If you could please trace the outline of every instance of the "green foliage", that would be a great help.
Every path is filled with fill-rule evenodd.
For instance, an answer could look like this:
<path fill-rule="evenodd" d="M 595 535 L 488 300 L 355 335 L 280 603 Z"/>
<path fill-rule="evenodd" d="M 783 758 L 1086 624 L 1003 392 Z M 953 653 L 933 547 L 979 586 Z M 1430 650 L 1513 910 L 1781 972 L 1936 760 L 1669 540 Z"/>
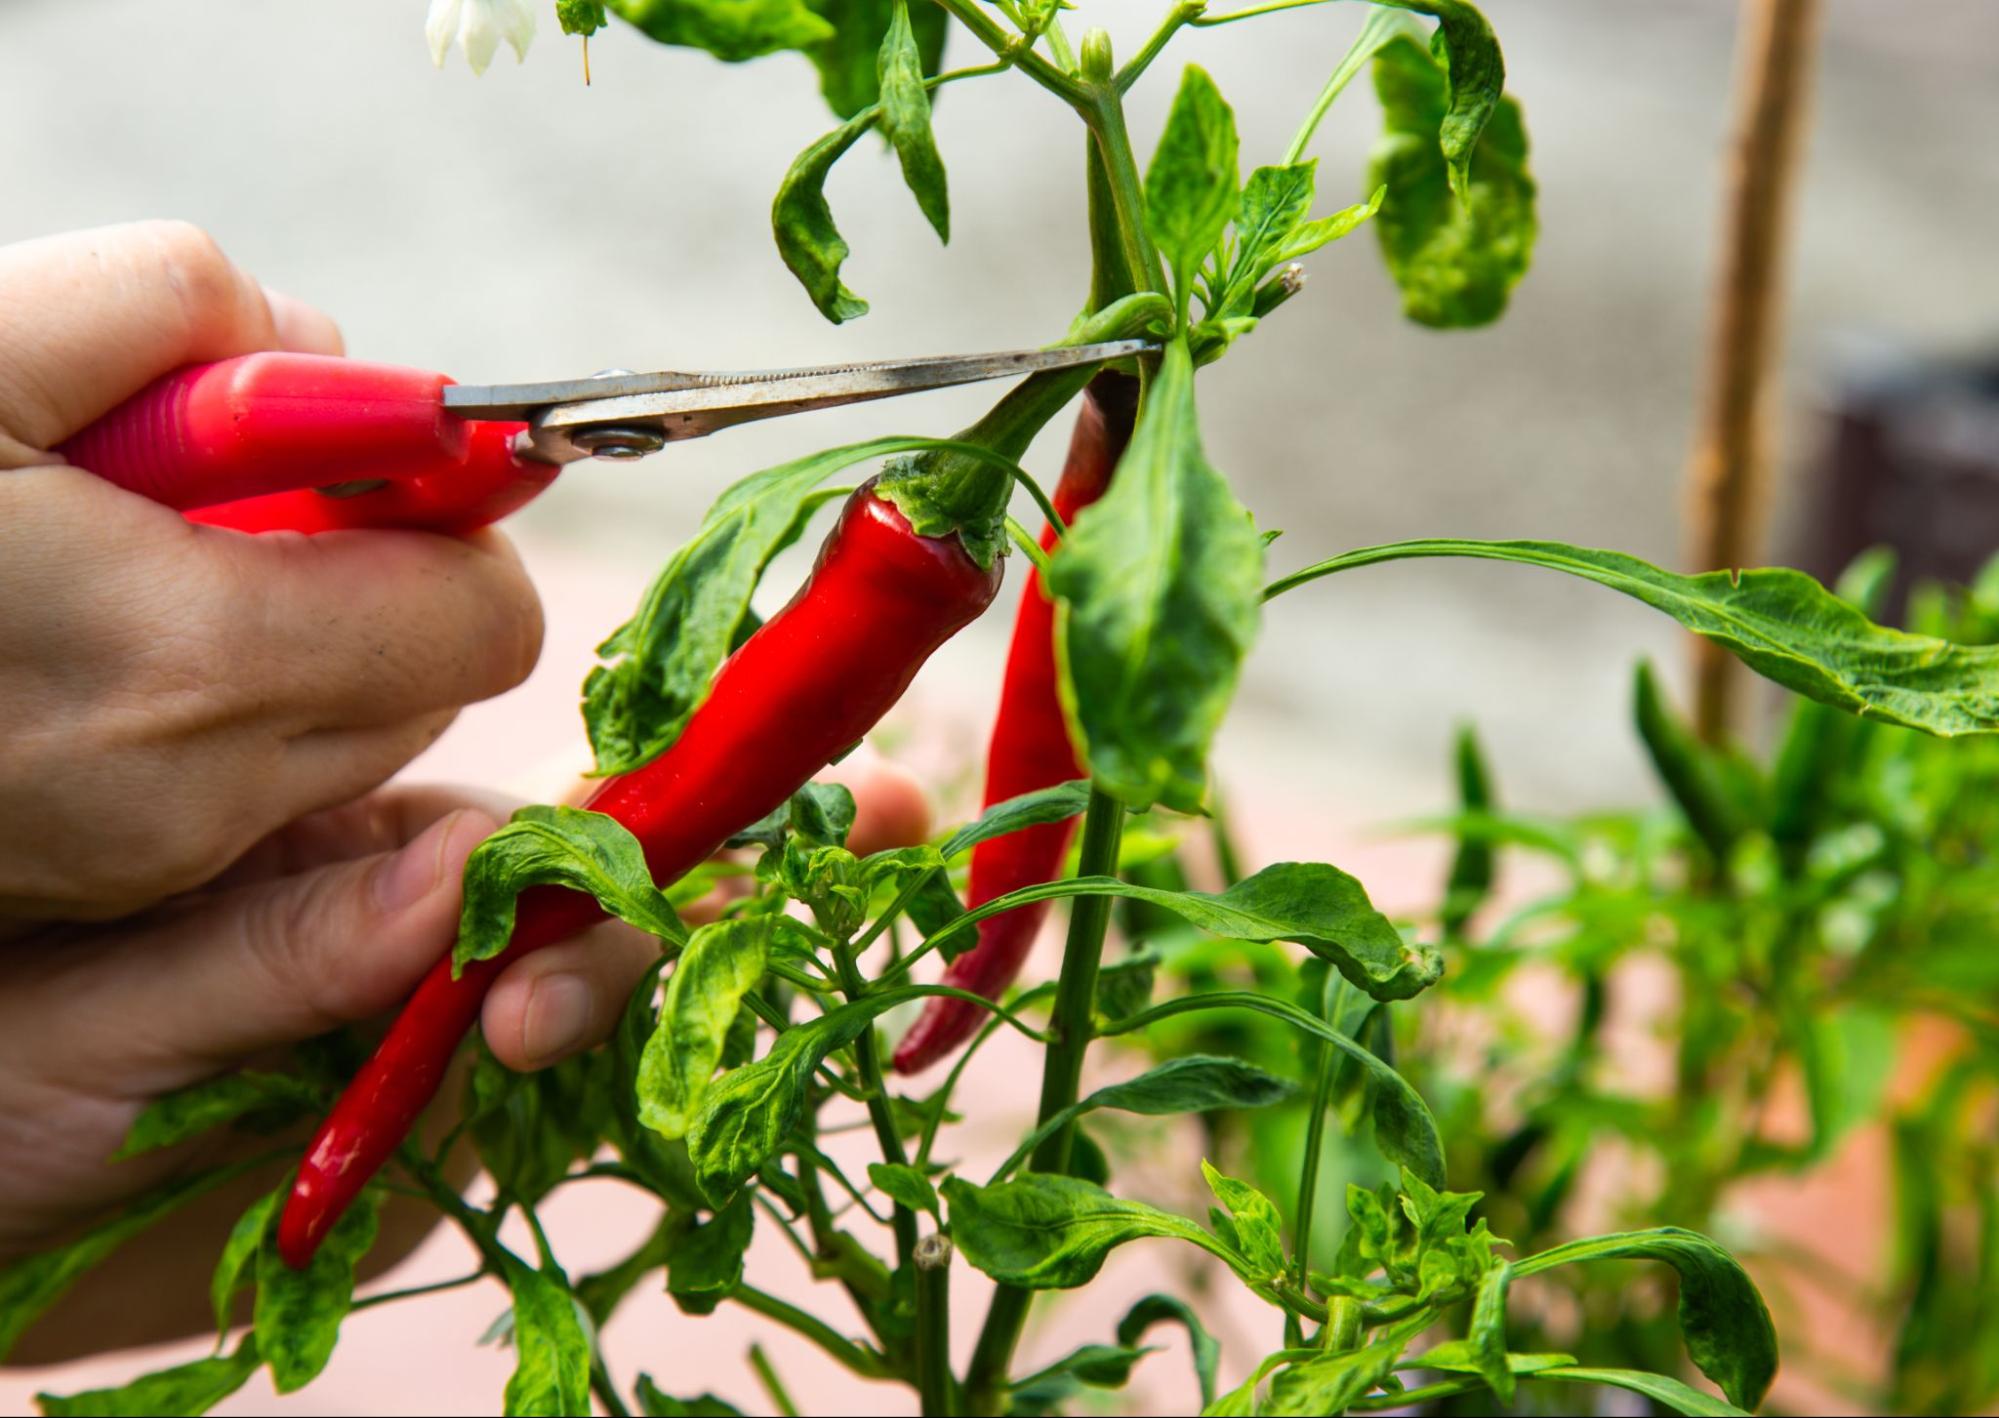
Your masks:
<path fill-rule="evenodd" d="M 1197 66 L 1188 65 L 1145 179 L 1146 224 L 1170 267 L 1184 310 L 1194 274 L 1220 239 L 1239 206 L 1238 140 L 1233 113 L 1209 75 Z"/>
<path fill-rule="evenodd" d="M 37 1405 L 45 1418 L 166 1418 L 202 1414 L 241 1388 L 262 1364 L 254 1335 L 247 1335 L 234 1350 L 145 1375 L 122 1387 L 93 1390 L 66 1396 L 37 1394 Z"/>
<path fill-rule="evenodd" d="M 1644 602 L 1726 649 L 1759 673 L 1784 687 L 1864 718 L 1944 736 L 1999 732 L 1999 646 L 1950 643 L 1938 637 L 1883 628 L 1802 572 L 1781 567 L 1680 576 L 1621 553 L 1549 542 L 1428 539 L 1362 549 L 1319 563 L 1272 585 L 1271 596 L 1322 576 L 1368 564 L 1418 557 L 1472 557 L 1537 566 L 1591 580 Z"/>
<path fill-rule="evenodd" d="M 609 22 L 606 6 L 607 0 L 556 0 L 556 14 L 562 33 L 587 37 L 606 26 Z"/>
<path fill-rule="evenodd" d="M 924 82 L 925 68 L 912 22 L 908 0 L 894 0 L 891 21 L 879 53 L 880 130 L 896 151 L 905 181 L 924 215 L 943 241 L 949 241 L 949 212 L 946 175 L 932 129 L 930 97 Z"/>
<path fill-rule="evenodd" d="M 658 42 L 701 49 L 724 61 L 737 62 L 788 49 L 809 49 L 831 38 L 835 29 L 803 0 L 605 0 L 614 12 Z"/>
<path fill-rule="evenodd" d="M 686 942 L 686 931 L 669 901 L 653 882 L 640 842 L 622 824 L 604 814 L 576 808 L 533 805 L 517 810 L 507 825 L 478 845 L 467 860 L 457 942 L 453 954 L 454 970 L 504 952 L 513 934 L 518 894 L 532 886 L 559 885 L 594 897 L 607 912 L 674 946 Z"/>
<path fill-rule="evenodd" d="M 504 1259 L 504 1278 L 512 1294 L 512 1341 L 518 1358 L 505 1390 L 503 1411 L 510 1418 L 586 1418 L 592 1411 L 589 1398 L 591 1343 L 565 1276 L 553 1264 L 539 1270 L 508 1254 Z"/>
<path fill-rule="evenodd" d="M 1375 87 L 1384 111 L 1384 131 L 1372 159 L 1367 186 L 1387 190 L 1374 224 L 1383 257 L 1403 296 L 1404 314 L 1422 324 L 1444 328 L 1482 326 L 1504 313 L 1511 291 L 1528 269 L 1538 231 L 1534 182 L 1527 170 L 1528 141 L 1519 106 L 1512 98 L 1475 101 L 1487 113 L 1477 120 L 1461 103 L 1467 96 L 1421 46 L 1404 37 L 1383 46 L 1374 57 Z"/>
<path fill-rule="evenodd" d="M 241 1120 L 267 1129 L 287 1123 L 325 1104 L 323 1092 L 302 1078 L 245 1069 L 181 1089 L 152 1101 L 141 1111 L 112 1160 L 119 1161 L 182 1143 L 220 1126 Z"/>
<path fill-rule="evenodd" d="M 257 1293 L 253 1320 L 258 1346 L 279 1394 L 294 1392 L 318 1377 L 332 1355 L 342 1322 L 352 1306 L 356 1266 L 375 1243 L 382 1195 L 372 1188 L 362 1194 L 330 1232 L 304 1270 L 293 1270 L 279 1258 L 270 1232 L 257 1255 Z"/>
<path fill-rule="evenodd" d="M 683 1137 L 723 1054 L 724 1047 L 745 997 L 764 977 L 773 929 L 772 917 L 765 916 L 731 919 L 702 927 L 694 933 L 669 979 L 657 1026 L 642 1054 L 638 1078 L 640 1122 L 670 1140 Z"/>
<path fill-rule="evenodd" d="M 1263 547 L 1252 520 L 1202 453 L 1194 404 L 1192 359 L 1184 343 L 1169 345 L 1111 489 L 1064 541 L 1051 561 L 1046 587 L 1062 602 L 1057 645 L 1063 672 L 1064 705 L 1097 783 L 1134 808 L 1160 802 L 1179 810 L 1196 811 L 1206 797 L 1206 755 L 1233 693 L 1240 665 L 1256 633 Z"/>
<path fill-rule="evenodd" d="M 837 325 L 866 314 L 870 305 L 844 285 L 839 272 L 851 250 L 835 222 L 823 189 L 834 165 L 877 120 L 880 110 L 870 106 L 808 147 L 795 159 L 780 185 L 772 209 L 772 226 L 780 257 L 806 291 L 823 316 Z"/>

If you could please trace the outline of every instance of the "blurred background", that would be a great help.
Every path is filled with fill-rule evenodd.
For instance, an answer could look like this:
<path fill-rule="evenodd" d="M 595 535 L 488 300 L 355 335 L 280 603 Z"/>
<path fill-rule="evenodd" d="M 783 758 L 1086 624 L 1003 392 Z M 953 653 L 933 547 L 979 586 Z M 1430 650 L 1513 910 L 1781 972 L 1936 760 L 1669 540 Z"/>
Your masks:
<path fill-rule="evenodd" d="M 768 203 L 792 156 L 831 124 L 804 59 L 782 54 L 737 70 L 613 26 L 592 41 L 593 87 L 549 14 L 525 65 L 430 67 L 417 0 L 278 5 L 242 0 L 8 0 L 0 6 L 0 242 L 141 216 L 181 216 L 209 228 L 242 266 L 337 316 L 354 356 L 433 367 L 472 382 L 568 377 L 607 367 L 749 367 L 1040 344 L 1063 330 L 1086 286 L 1079 131 L 1072 116 L 1012 78 L 952 87 L 935 115 L 952 182 L 954 243 L 940 249 L 878 145 L 869 140 L 836 170 L 828 195 L 853 252 L 845 278 L 875 309 L 846 328 L 825 324 L 778 261 L 767 235 Z M 1280 571 L 1362 544 L 1429 535 L 1553 538 L 1683 564 L 1682 491 L 1715 250 L 1736 14 L 1730 0 L 1490 0 L 1532 140 L 1542 228 L 1534 266 L 1501 324 L 1449 335 L 1407 325 L 1365 231 L 1308 259 L 1310 287 L 1201 383 L 1206 446 L 1276 542 Z M 1389 908 L 1430 899 L 1439 848 L 1382 837 L 1378 825 L 1443 806 L 1452 729 L 1477 722 L 1512 804 L 1546 811 L 1624 805 L 1656 795 L 1627 723 L 1631 661 L 1650 652 L 1678 686 L 1687 656 L 1670 623 L 1619 596 L 1517 567 L 1430 562 L 1386 566 L 1300 592 L 1273 607 L 1218 755 L 1249 856 L 1321 854 L 1356 871 Z M 1816 101 L 1797 205 L 1782 390 L 1782 457 L 1765 557 L 1829 570 L 1826 482 L 1830 404 L 1851 370 L 1881 368 L 1881 351 L 1969 357 L 1994 338 L 1999 222 L 1999 7 L 1986 0 L 1836 0 L 1828 5 Z M 736 430 L 632 466 L 580 466 L 510 526 L 549 604 L 543 667 L 520 692 L 470 711 L 412 773 L 547 794 L 582 757 L 573 704 L 593 644 L 616 624 L 718 491 L 741 474 L 814 448 L 888 432 L 946 433 L 977 416 L 993 391 L 973 388 Z M 468 1348 L 503 1300 L 480 1291 L 354 1318 L 327 1377 L 285 1412 L 490 1410 L 511 1358 Z M 1183 37 L 1170 57 L 1207 65 L 1237 109 L 1246 165 L 1274 160 L 1364 14 L 1332 5 Z M 995 615 L 942 652 L 882 737 L 967 805 L 1007 622 Z M 650 1301 L 615 1327 L 630 1367 L 684 1364 L 679 1388 L 757 1402 L 733 1346 Z M 1358 200 L 1377 115 L 1358 83 L 1320 131 L 1322 205 Z M 0 1409 L 137 1371 L 141 1357 L 0 1379 Z M 1078 21 L 1106 25 L 1128 53 L 1163 6 L 1083 0 Z M 1134 97 L 1133 129 L 1144 152 L 1172 87 L 1157 77 Z M 619 1213 L 608 1204 L 555 1210 L 553 1226 L 605 1227 L 615 1254 Z M 441 1239 L 397 1283 L 459 1264 Z M 1051 472 L 1067 432 L 1050 431 L 1028 463 Z M 771 572 L 765 599 L 796 582 L 804 551 Z M 253 1385 L 226 1411 L 263 1412 L 279 1402 Z M 804 1392 L 822 1372 L 775 1342 Z"/>

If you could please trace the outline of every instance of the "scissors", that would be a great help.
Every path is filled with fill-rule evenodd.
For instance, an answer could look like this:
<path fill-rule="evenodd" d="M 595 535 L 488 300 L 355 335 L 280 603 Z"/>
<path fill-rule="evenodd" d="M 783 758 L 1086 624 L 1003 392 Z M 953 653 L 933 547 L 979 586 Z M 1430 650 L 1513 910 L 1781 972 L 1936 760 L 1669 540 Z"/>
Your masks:
<path fill-rule="evenodd" d="M 462 533 L 504 518 L 541 493 L 567 464 L 587 458 L 631 460 L 736 424 L 943 387 L 1104 362 L 1155 347 L 1144 339 L 1096 344 L 778 370 L 632 373 L 616 370 L 577 380 L 496 386 L 460 385 L 442 374 L 326 356 L 268 352 L 185 368 L 165 376 L 57 448 L 72 463 L 204 523 L 248 531 L 406 528 Z"/>

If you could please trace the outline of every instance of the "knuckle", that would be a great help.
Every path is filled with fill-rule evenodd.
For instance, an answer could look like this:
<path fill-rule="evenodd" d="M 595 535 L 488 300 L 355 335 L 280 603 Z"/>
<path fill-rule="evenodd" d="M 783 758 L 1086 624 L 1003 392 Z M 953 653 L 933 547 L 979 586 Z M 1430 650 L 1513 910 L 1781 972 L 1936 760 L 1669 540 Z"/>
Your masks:
<path fill-rule="evenodd" d="M 162 220 L 143 224 L 142 234 L 151 252 L 158 274 L 175 296 L 191 347 L 203 350 L 234 342 L 228 336 L 241 328 L 246 281 L 212 235 L 194 223 L 178 220 Z"/>

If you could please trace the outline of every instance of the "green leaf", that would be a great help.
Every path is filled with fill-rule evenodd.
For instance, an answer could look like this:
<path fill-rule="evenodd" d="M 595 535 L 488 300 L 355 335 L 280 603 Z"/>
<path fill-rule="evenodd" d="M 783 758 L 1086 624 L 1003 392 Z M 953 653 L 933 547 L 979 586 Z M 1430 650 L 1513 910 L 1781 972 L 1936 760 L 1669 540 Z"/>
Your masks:
<path fill-rule="evenodd" d="M 1204 1159 L 1201 1164 L 1203 1176 L 1211 1191 L 1227 1210 L 1230 1224 L 1224 1235 L 1267 1283 L 1274 1283 L 1286 1268 L 1288 1263 L 1282 1238 L 1282 1219 L 1275 1205 L 1253 1186 L 1219 1172 Z"/>
<path fill-rule="evenodd" d="M 1372 907 L 1360 882 L 1329 864 L 1277 862 L 1217 893 L 1163 890 L 1109 877 L 1070 878 L 1006 894 L 957 919 L 947 929 L 949 934 L 968 933 L 978 922 L 1028 902 L 1089 895 L 1113 895 L 1164 908 L 1202 930 L 1228 939 L 1257 942 L 1289 941 L 1306 947 L 1375 999 L 1390 1000 L 1412 997 L 1437 981 L 1443 966 L 1434 948 L 1404 940 L 1392 924 Z"/>
<path fill-rule="evenodd" d="M 870 306 L 842 283 L 840 269 L 851 250 L 834 221 L 823 189 L 833 166 L 876 121 L 880 110 L 870 107 L 809 146 L 794 161 L 780 185 L 772 210 L 773 231 L 781 258 L 802 285 L 824 317 L 837 325 L 866 314 Z"/>
<path fill-rule="evenodd" d="M 1323 1415 L 1343 1412 L 1352 1402 L 1381 1385 L 1391 1375 L 1405 1345 L 1430 1322 L 1424 1314 L 1413 1321 L 1380 1331 L 1380 1337 L 1361 1349 L 1319 1356 L 1284 1368 L 1273 1378 L 1262 1413 L 1268 1415 Z"/>
<path fill-rule="evenodd" d="M 1295 229 L 1305 220 L 1314 199 L 1316 159 L 1282 166 L 1266 166 L 1255 169 L 1242 189 L 1239 209 L 1235 218 L 1234 253 L 1223 288 L 1207 312 L 1211 319 L 1249 315 L 1257 283 L 1281 260 L 1279 255 Z"/>
<path fill-rule="evenodd" d="M 636 1391 L 642 1413 L 649 1418 L 740 1418 L 740 1410 L 713 1394 L 704 1394 L 689 1400 L 676 1399 L 662 1392 L 648 1375 L 641 1374 L 637 1380 Z"/>
<path fill-rule="evenodd" d="M 118 1161 L 177 1144 L 248 1115 L 283 1123 L 317 1110 L 325 1101 L 318 1089 L 304 1079 L 292 1076 L 245 1070 L 192 1085 L 152 1100 L 138 1115 L 112 1160 Z"/>
<path fill-rule="evenodd" d="M 1189 1055 L 1167 1060 L 1133 1079 L 1099 1088 L 1082 1101 L 1092 1109 L 1113 1109 L 1152 1117 L 1226 1109 L 1264 1107 L 1284 1100 L 1296 1092 L 1296 1085 L 1240 1058 L 1204 1055 Z"/>
<path fill-rule="evenodd" d="M 1440 915 L 1446 936 L 1459 937 L 1472 916 L 1491 894 L 1495 864 L 1494 842 L 1490 836 L 1460 830 L 1445 888 L 1445 898 Z M 1494 803 L 1489 771 L 1475 732 L 1468 724 L 1460 729 L 1455 746 L 1455 767 L 1461 812 L 1468 817 L 1489 817 Z"/>
<path fill-rule="evenodd" d="M 1693 831 L 1717 863 L 1726 865 L 1737 841 L 1752 825 L 1739 800 L 1730 790 L 1722 760 L 1664 700 L 1649 661 L 1640 660 L 1634 675 L 1634 721 L 1655 770 Z"/>
<path fill-rule="evenodd" d="M 855 1042 L 879 1014 L 916 995 L 906 990 L 887 990 L 839 1008 L 782 1032 L 764 1058 L 725 1073 L 708 1087 L 686 1136 L 700 1190 L 713 1201 L 724 1201 L 774 1156 L 804 1110 L 812 1075 L 833 1051 Z"/>
<path fill-rule="evenodd" d="M 1767 1309 L 1753 1282 L 1733 1256 L 1709 1238 L 1680 1228 L 1664 1227 L 1573 1241 L 1513 1263 L 1516 1280 L 1568 1263 L 1608 1259 L 1650 1259 L 1670 1264 L 1680 1275 L 1678 1315 L 1683 1338 L 1692 1361 L 1738 1405 L 1754 1410 L 1767 1391 L 1777 1365 L 1777 1338 Z"/>
<path fill-rule="evenodd" d="M 1275 253 L 1272 262 L 1273 266 L 1295 260 L 1348 235 L 1378 213 L 1386 196 L 1386 187 L 1377 185 L 1367 200 L 1344 208 L 1325 217 L 1301 223 Z"/>
<path fill-rule="evenodd" d="M 1238 139 L 1233 112 L 1205 70 L 1188 65 L 1144 181 L 1146 225 L 1173 272 L 1183 309 L 1193 276 L 1219 242 L 1239 203 Z"/>
<path fill-rule="evenodd" d="M 1009 1182 L 981 1188 L 958 1177 L 947 1178 L 940 1190 L 949 1206 L 952 1238 L 970 1264 L 997 1281 L 1033 1289 L 1068 1289 L 1088 1283 L 1101 1268 L 1110 1251 L 1132 1240 L 1169 1237 L 1197 1245 L 1243 1274 L 1249 1263 L 1191 1220 L 1139 1203 L 1120 1199 L 1091 1183 L 1062 1175 L 1034 1173 Z"/>
<path fill-rule="evenodd" d="M 1888 1010 L 1857 1003 L 1832 1010 L 1807 1010 L 1794 1032 L 1801 1036 L 1798 1049 L 1812 1121 L 1812 1135 L 1808 1155 L 1812 1160 L 1826 1159 L 1849 1130 L 1876 1116 L 1898 1059 L 1898 1018 Z"/>
<path fill-rule="evenodd" d="M 1599 1384 L 1622 1388 L 1649 1398 L 1674 1412 L 1704 1418 L 1748 1418 L 1747 1412 L 1692 1388 L 1678 1379 L 1646 1372 L 1616 1369 L 1568 1368 L 1544 1370 L 1531 1375 L 1532 1379 L 1581 1384 Z"/>
<path fill-rule="evenodd" d="M 252 1278 L 244 1272 L 254 1261 L 273 1216 L 288 1193 L 288 1188 L 281 1188 L 265 1194 L 252 1203 L 233 1226 L 211 1278 L 210 1295 L 219 1343 L 231 1326 L 235 1294 Z"/>
<path fill-rule="evenodd" d="M 808 6 L 834 27 L 831 36 L 806 50 L 821 75 L 821 92 L 838 118 L 847 119 L 876 103 L 881 94 L 878 84 L 878 61 L 895 7 L 894 0 L 804 0 Z M 948 17 L 941 7 L 923 2 L 910 12 L 923 74 L 934 75 L 940 68 Z"/>
<path fill-rule="evenodd" d="M 674 1238 L 667 1253 L 668 1291 L 684 1314 L 709 1315 L 743 1280 L 744 1256 L 754 1236 L 755 1210 L 748 1192 L 740 1192 L 707 1221 L 690 1227 Z"/>
<path fill-rule="evenodd" d="M 658 975 L 666 963 L 663 959 L 646 972 L 632 990 L 609 1048 L 614 1101 L 607 1130 L 622 1159 L 642 1177 L 646 1185 L 679 1211 L 691 1211 L 702 1203 L 685 1145 L 668 1141 L 638 1122 L 638 1077 L 645 1049 L 657 1028 Z"/>
<path fill-rule="evenodd" d="M 1012 1383 L 1012 1413 L 1053 1411 L 1054 1405 L 1073 1395 L 1080 1386 L 1115 1389 L 1128 1384 L 1134 1365 L 1153 1349 L 1087 1344 L 1045 1368 Z"/>
<path fill-rule="evenodd" d="M 843 785 L 834 783 L 807 782 L 790 799 L 793 832 L 809 843 L 816 845 L 844 847 L 857 817 L 857 807 L 852 791 Z"/>
<path fill-rule="evenodd" d="M 245 1336 L 233 1353 L 216 1355 L 143 1376 L 121 1387 L 93 1390 L 66 1396 L 40 1393 L 35 1400 L 41 1412 L 49 1418 L 165 1418 L 203 1414 L 241 1388 L 262 1364 L 254 1334 Z"/>
<path fill-rule="evenodd" d="M 110 1218 L 66 1244 L 25 1257 L 0 1268 L 0 1362 L 4 1360 L 21 1335 L 82 1276 L 114 1252 L 120 1245 L 186 1204 L 248 1170 L 246 1164 L 238 1164 L 175 1183 L 133 1199 Z"/>
<path fill-rule="evenodd" d="M 904 179 L 923 214 L 944 243 L 949 241 L 949 215 L 946 173 L 932 130 L 930 96 L 925 84 L 924 60 L 912 25 L 908 0 L 894 0 L 891 21 L 879 51 L 880 129 L 897 153 Z"/>
<path fill-rule="evenodd" d="M 1198 812 L 1205 797 L 1207 750 L 1234 691 L 1240 665 L 1258 629 L 1263 546 L 1250 517 L 1202 452 L 1194 398 L 1192 360 L 1184 341 L 1169 345 L 1111 489 L 1058 547 L 1045 583 L 1060 601 L 1058 642 L 1064 708 L 1097 782 L 1134 809 L 1158 803 Z"/>
<path fill-rule="evenodd" d="M 562 806 L 531 805 L 517 810 L 508 824 L 474 848 L 464 868 L 464 893 L 453 960 L 455 972 L 474 961 L 490 958 L 505 950 L 514 931 L 517 895 L 533 885 L 559 885 L 594 897 L 607 912 L 665 941 L 684 945 L 688 934 L 670 904 L 653 882 L 640 842 L 627 828 L 606 814 Z"/>
<path fill-rule="evenodd" d="M 934 1185 L 922 1171 L 907 1164 L 869 1163 L 867 1171 L 873 1185 L 895 1202 L 909 1209 L 941 1218 L 940 1204 Z"/>
<path fill-rule="evenodd" d="M 1727 649 L 1764 676 L 1799 693 L 1862 716 L 1945 737 L 1999 731 L 1999 646 L 1962 646 L 1878 626 L 1803 573 L 1782 567 L 1678 576 L 1625 554 L 1548 542 L 1433 539 L 1366 548 L 1315 565 L 1273 584 L 1269 596 L 1329 573 L 1365 565 L 1414 557 L 1453 556 L 1509 561 L 1566 572 L 1632 596 Z"/>
<path fill-rule="evenodd" d="M 1384 132 L 1372 156 L 1367 186 L 1387 189 L 1374 223 L 1383 257 L 1402 294 L 1405 316 L 1422 324 L 1445 328 L 1483 325 L 1497 319 L 1530 263 L 1537 232 L 1535 183 L 1527 170 L 1528 138 L 1518 104 L 1511 98 L 1497 99 L 1467 167 L 1444 154 L 1442 134 L 1463 117 L 1449 78 L 1417 42 L 1401 37 L 1378 49 L 1372 62 L 1376 89 L 1384 111 Z"/>
<path fill-rule="evenodd" d="M 1239 1058 L 1194 1054 L 1170 1059 L 1134 1078 L 1101 1088 L 1057 1113 L 1025 1138 L 994 1175 L 1003 1176 L 1019 1166 L 1044 1139 L 1093 1111 L 1109 1109 L 1153 1117 L 1231 1109 L 1263 1107 L 1284 1100 L 1296 1090 L 1293 1084 Z"/>
<path fill-rule="evenodd" d="M 577 1162 L 593 1154 L 604 1132 L 610 1130 L 613 1104 L 599 1085 L 595 1059 L 579 1056 L 531 1074 L 516 1074 L 499 1063 L 482 1041 L 468 1085 L 467 1121 L 482 1165 L 504 1192 L 532 1206 L 553 1189 Z"/>
<path fill-rule="evenodd" d="M 352 1306 L 356 1265 L 373 1245 L 377 1236 L 381 1193 L 373 1188 L 364 1190 L 328 1234 L 305 1269 L 293 1270 L 280 1259 L 268 1235 L 257 1257 L 257 1294 L 253 1320 L 260 1350 L 279 1394 L 294 1392 L 311 1382 L 325 1367 L 338 1341 L 340 1326 Z"/>
<path fill-rule="evenodd" d="M 1333 1026 L 1290 1003 L 1249 991 L 1215 991 L 1183 996 L 1165 1002 L 1105 1032 L 1112 1034 L 1130 1032 L 1182 1013 L 1237 1009 L 1269 1015 L 1332 1045 L 1360 1065 L 1367 1081 L 1367 1110 L 1373 1122 L 1376 1142 L 1385 1156 L 1431 1184 L 1441 1184 L 1444 1176 L 1443 1144 L 1433 1115 L 1419 1094 L 1390 1064 Z"/>
<path fill-rule="evenodd" d="M 1482 1377 L 1486 1361 L 1469 1339 L 1444 1341 L 1417 1355 L 1407 1356 L 1397 1364 L 1398 1369 L 1423 1369 L 1447 1373 L 1459 1373 Z M 1509 1353 L 1505 1357 L 1509 1372 L 1516 1377 L 1537 1374 L 1550 1369 L 1572 1367 L 1575 1362 L 1574 1356 L 1560 1353 Z"/>
<path fill-rule="evenodd" d="M 805 49 L 830 37 L 834 30 L 801 0 L 607 0 L 610 9 L 658 42 L 701 49 L 726 62 L 737 62 L 788 49 Z"/>
<path fill-rule="evenodd" d="M 1440 22 L 1431 48 L 1444 73 L 1445 103 L 1441 121 L 1430 126 L 1449 172 L 1452 191 L 1463 193 L 1468 185 L 1472 157 L 1487 126 L 1501 104 L 1505 73 L 1503 57 L 1492 27 L 1476 7 L 1464 0 L 1377 0 L 1385 4 L 1435 17 Z"/>
<path fill-rule="evenodd" d="M 504 1256 L 504 1276 L 512 1295 L 512 1337 L 517 1359 L 504 1394 L 504 1413 L 511 1418 L 586 1418 L 592 1413 L 590 1398 L 591 1343 L 567 1280 L 559 1269 L 536 1270 L 510 1254 Z"/>
<path fill-rule="evenodd" d="M 559 25 L 564 34 L 588 37 L 607 25 L 606 0 L 556 0 L 556 12 Z"/>
<path fill-rule="evenodd" d="M 727 919 L 697 928 L 668 981 L 658 1024 L 645 1047 L 637 1075 L 640 1123 L 669 1139 L 683 1138 L 722 1057 L 724 1045 L 746 994 L 757 986 L 766 971 L 772 928 L 770 916 Z"/>
<path fill-rule="evenodd" d="M 1134 1304 L 1119 1323 L 1115 1336 L 1118 1344 L 1132 1348 L 1149 1329 L 1163 1323 L 1179 1324 L 1187 1331 L 1203 1409 L 1215 1401 L 1221 1345 L 1209 1334 L 1192 1308 L 1183 1301 L 1171 1295 L 1156 1293 L 1144 1297 Z"/>
<path fill-rule="evenodd" d="M 1069 820 L 1082 814 L 1087 808 L 1091 789 L 1089 779 L 1078 779 L 1007 799 L 986 809 L 978 819 L 952 833 L 938 848 L 941 857 L 948 861 L 984 841 L 1000 837 L 1028 827 Z"/>
<path fill-rule="evenodd" d="M 1506 1341 L 1506 1314 L 1508 1294 L 1513 1273 L 1510 1265 L 1502 1261 L 1489 1267 L 1478 1286 L 1468 1336 L 1472 1359 L 1479 1373 L 1503 1404 L 1512 1405 L 1515 1389 L 1514 1372 L 1510 1365 Z"/>
<path fill-rule="evenodd" d="M 1094 1001 L 1094 1010 L 1101 1020 L 1112 1023 L 1125 1019 L 1147 1007 L 1153 995 L 1161 959 L 1154 954 L 1140 954 L 1104 966 L 1100 971 Z"/>

